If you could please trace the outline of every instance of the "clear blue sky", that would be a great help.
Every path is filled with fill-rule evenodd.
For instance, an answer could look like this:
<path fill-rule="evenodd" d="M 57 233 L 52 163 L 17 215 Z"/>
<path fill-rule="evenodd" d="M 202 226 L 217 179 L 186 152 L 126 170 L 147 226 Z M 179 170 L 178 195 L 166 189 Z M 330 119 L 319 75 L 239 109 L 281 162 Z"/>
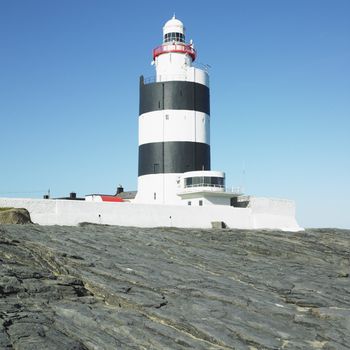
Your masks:
<path fill-rule="evenodd" d="M 225 170 L 228 186 L 243 185 L 247 194 L 295 199 L 297 206 L 297 217 L 301 225 L 309 227 L 350 227 L 350 0 L 300 0 L 154 1 L 40 0 L 0 0 L 0 196 L 28 196 L 41 197 L 49 187 L 53 196 L 63 196 L 74 190 L 80 195 L 91 193 L 113 193 L 120 182 L 126 189 L 136 189 L 138 144 L 137 137 L 139 75 L 152 76 L 151 51 L 162 41 L 162 25 L 175 13 L 187 27 L 187 39 L 193 39 L 198 51 L 198 62 L 210 65 L 211 93 L 211 134 L 212 170 Z"/>

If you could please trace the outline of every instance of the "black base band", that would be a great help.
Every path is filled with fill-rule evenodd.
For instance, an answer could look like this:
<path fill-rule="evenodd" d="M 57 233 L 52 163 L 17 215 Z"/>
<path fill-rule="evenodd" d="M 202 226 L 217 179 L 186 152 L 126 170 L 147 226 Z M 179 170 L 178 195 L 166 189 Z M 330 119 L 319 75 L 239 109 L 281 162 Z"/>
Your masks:
<path fill-rule="evenodd" d="M 210 146 L 204 143 L 188 142 L 177 142 L 161 142 L 144 144 L 139 146 L 139 161 L 138 176 L 161 173 L 183 173 L 188 171 L 203 170 L 210 170 Z"/>

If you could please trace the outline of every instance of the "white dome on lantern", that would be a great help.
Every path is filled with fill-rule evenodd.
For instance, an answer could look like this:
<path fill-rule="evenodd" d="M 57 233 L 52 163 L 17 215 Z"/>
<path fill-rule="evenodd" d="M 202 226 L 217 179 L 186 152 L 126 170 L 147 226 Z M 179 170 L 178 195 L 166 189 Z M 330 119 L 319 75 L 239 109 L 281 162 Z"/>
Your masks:
<path fill-rule="evenodd" d="M 174 14 L 174 16 L 171 19 L 166 22 L 163 28 L 163 35 L 167 34 L 168 33 L 179 33 L 184 34 L 185 32 L 185 28 L 183 24 L 180 20 L 176 19 Z"/>

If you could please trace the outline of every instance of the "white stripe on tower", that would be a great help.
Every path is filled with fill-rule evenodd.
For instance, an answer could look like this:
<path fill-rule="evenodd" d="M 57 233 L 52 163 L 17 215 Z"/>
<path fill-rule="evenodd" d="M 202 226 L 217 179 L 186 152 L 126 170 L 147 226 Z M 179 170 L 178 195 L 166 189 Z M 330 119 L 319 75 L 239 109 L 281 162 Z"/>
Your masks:
<path fill-rule="evenodd" d="M 202 112 L 185 110 L 161 110 L 140 115 L 139 120 L 139 145 L 155 142 L 182 141 L 198 142 L 203 143 L 210 144 L 210 132 L 210 118 L 208 114 Z"/>

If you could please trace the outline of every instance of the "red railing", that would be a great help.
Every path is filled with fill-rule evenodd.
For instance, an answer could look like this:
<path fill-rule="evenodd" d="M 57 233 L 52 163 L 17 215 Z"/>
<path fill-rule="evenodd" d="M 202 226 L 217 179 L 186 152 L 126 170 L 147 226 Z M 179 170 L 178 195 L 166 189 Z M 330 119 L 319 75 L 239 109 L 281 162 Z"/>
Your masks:
<path fill-rule="evenodd" d="M 158 47 L 153 50 L 153 59 L 154 59 L 160 55 L 166 53 L 174 52 L 183 53 L 190 55 L 193 61 L 195 60 L 196 56 L 196 52 L 194 48 L 190 45 L 182 44 L 165 44 Z"/>

